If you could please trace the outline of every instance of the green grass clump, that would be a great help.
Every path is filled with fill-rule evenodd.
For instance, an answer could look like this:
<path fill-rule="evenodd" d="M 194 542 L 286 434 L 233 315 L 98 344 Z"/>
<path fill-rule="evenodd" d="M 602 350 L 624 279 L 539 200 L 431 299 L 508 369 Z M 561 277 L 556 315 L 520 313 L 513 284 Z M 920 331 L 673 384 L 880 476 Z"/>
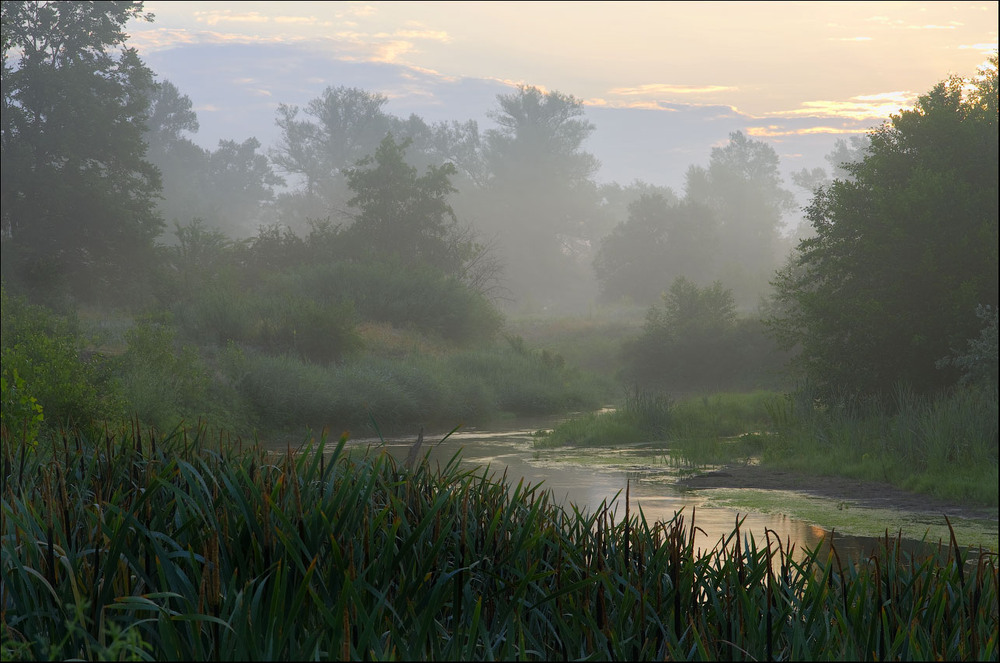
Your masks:
<path fill-rule="evenodd" d="M 673 420 L 673 402 L 664 394 L 633 389 L 627 391 L 624 405 L 618 409 L 597 413 L 588 413 L 561 423 L 551 431 L 542 431 L 536 435 L 535 446 L 539 448 L 549 448 L 568 445 L 577 446 L 610 446 L 633 443 L 662 441 L 669 433 Z"/>
<path fill-rule="evenodd" d="M 964 387 L 936 397 L 921 396 L 902 388 L 889 396 L 874 398 L 866 402 L 817 407 L 806 394 L 787 398 L 774 413 L 777 434 L 764 449 L 763 462 L 804 472 L 841 475 L 868 480 L 887 481 L 903 488 L 957 501 L 998 506 L 998 399 L 995 385 L 991 387 Z"/>
<path fill-rule="evenodd" d="M 765 391 L 736 394 L 726 393 L 691 397 L 666 405 L 665 426 L 654 427 L 628 411 L 628 405 L 620 411 L 588 415 L 559 424 L 552 432 L 538 437 L 535 446 L 550 447 L 571 444 L 580 446 L 613 445 L 641 442 L 659 442 L 691 465 L 713 465 L 744 461 L 755 456 L 764 464 L 807 474 L 844 476 L 861 480 L 887 482 L 900 488 L 966 504 L 998 506 L 998 399 L 995 387 L 964 387 L 936 397 L 919 396 L 903 388 L 890 396 L 859 403 L 819 406 L 804 392 L 786 395 Z"/>
<path fill-rule="evenodd" d="M 721 438 L 734 437 L 747 432 L 766 430 L 770 425 L 768 404 L 781 396 L 773 392 L 758 391 L 745 394 L 727 393 L 691 397 L 676 402 L 665 393 L 634 388 L 627 391 L 622 407 L 606 412 L 589 414 L 560 423 L 552 432 L 537 437 L 536 447 L 552 447 L 565 445 L 588 446 L 609 446 L 639 442 L 662 443 L 699 462 L 723 462 L 739 456 L 745 457 L 747 444 L 756 444 L 756 438 L 743 440 L 737 445 Z"/>
<path fill-rule="evenodd" d="M 909 556 L 890 537 L 866 558 L 846 560 L 784 545 L 769 532 L 761 543 L 742 535 L 738 526 L 709 552 L 694 550 L 694 516 L 655 524 L 627 511 L 619 522 L 606 507 L 591 513 L 558 506 L 548 491 L 496 478 L 485 469 L 462 470 L 457 458 L 440 469 L 416 458 L 398 466 L 387 454 L 346 454 L 343 438 L 330 453 L 313 444 L 296 453 L 274 455 L 226 441 L 210 445 L 202 432 L 177 432 L 165 438 L 127 432 L 91 438 L 72 431 L 49 449 L 35 450 L 3 429 L 0 649 L 4 660 L 70 659 L 200 660 L 397 659 L 409 660 L 690 659 L 989 659 L 997 657 L 998 598 L 996 557 L 982 553 L 974 564 L 956 543 L 924 556 Z"/>

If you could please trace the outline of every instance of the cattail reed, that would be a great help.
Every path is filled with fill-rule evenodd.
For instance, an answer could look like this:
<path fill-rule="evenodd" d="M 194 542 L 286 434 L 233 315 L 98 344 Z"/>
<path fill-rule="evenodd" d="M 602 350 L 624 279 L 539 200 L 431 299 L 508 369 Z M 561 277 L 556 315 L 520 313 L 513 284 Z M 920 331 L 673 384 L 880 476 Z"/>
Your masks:
<path fill-rule="evenodd" d="M 971 659 L 996 657 L 998 589 L 996 555 L 980 551 L 974 572 L 954 538 L 935 552 L 911 556 L 887 533 L 879 549 L 864 559 L 842 561 L 836 548 L 821 557 L 818 549 L 801 553 L 766 532 L 763 547 L 742 534 L 740 523 L 710 551 L 695 551 L 696 514 L 678 513 L 671 521 L 650 523 L 627 508 L 621 523 L 605 504 L 596 514 L 558 505 L 546 492 L 482 469 L 461 469 L 457 461 L 435 470 L 426 462 L 401 467 L 377 453 L 343 454 L 344 437 L 330 455 L 321 443 L 275 457 L 228 439 L 208 440 L 204 427 L 158 439 L 136 428 L 91 439 L 70 430 L 57 452 L 4 448 L 5 459 L 23 458 L 23 486 L 4 490 L 0 608 L 4 659 L 145 657 L 197 659 L 399 658 L 443 660 L 721 658 L 789 659 L 918 658 Z"/>

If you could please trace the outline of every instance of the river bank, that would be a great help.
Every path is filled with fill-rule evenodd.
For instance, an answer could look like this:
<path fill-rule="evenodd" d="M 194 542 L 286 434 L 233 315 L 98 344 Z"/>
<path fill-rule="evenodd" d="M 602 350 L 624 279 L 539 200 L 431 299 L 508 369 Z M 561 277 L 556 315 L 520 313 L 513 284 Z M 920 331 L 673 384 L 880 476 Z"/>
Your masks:
<path fill-rule="evenodd" d="M 850 534 L 871 536 L 879 533 L 870 531 L 873 522 L 891 533 L 902 526 L 912 536 L 914 527 L 926 527 L 929 540 L 947 539 L 947 517 L 955 527 L 958 538 L 965 545 L 983 545 L 993 550 L 998 548 L 998 512 L 996 508 L 959 503 L 903 490 L 886 482 L 865 481 L 841 476 L 810 475 L 750 463 L 725 465 L 713 470 L 677 479 L 677 486 L 688 490 L 711 493 L 712 503 L 766 513 L 780 512 Z M 791 493 L 818 499 L 789 499 Z"/>

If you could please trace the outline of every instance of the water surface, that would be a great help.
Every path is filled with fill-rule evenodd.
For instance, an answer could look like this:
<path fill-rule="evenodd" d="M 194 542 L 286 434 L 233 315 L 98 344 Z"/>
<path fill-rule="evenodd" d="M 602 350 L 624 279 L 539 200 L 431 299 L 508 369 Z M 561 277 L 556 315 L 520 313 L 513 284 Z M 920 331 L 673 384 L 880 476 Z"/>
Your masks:
<path fill-rule="evenodd" d="M 778 514 L 743 513 L 707 504 L 706 491 L 690 491 L 676 484 L 677 478 L 690 471 L 663 450 L 640 446 L 577 449 L 573 448 L 534 449 L 532 434 L 537 430 L 551 428 L 559 418 L 541 418 L 515 421 L 494 427 L 462 429 L 443 440 L 445 434 L 426 434 L 420 453 L 421 458 L 428 453 L 430 462 L 444 465 L 458 454 L 463 466 L 484 468 L 498 479 L 503 475 L 515 486 L 521 480 L 551 491 L 555 500 L 564 506 L 575 505 L 578 509 L 593 512 L 606 506 L 621 520 L 626 515 L 625 499 L 628 488 L 629 515 L 642 514 L 648 522 L 668 521 L 681 511 L 687 525 L 694 516 L 697 549 L 710 550 L 731 534 L 739 518 L 744 538 L 753 537 L 759 545 L 765 544 L 765 531 L 778 536 L 783 545 L 791 542 L 799 551 L 820 547 L 824 558 L 832 539 L 840 556 L 857 558 L 871 552 L 877 545 L 876 539 L 835 534 L 820 526 Z M 404 438 L 349 440 L 351 450 L 385 450 L 400 462 L 407 459 L 417 435 Z M 914 551 L 925 546 L 918 541 L 904 540 L 904 548 Z"/>

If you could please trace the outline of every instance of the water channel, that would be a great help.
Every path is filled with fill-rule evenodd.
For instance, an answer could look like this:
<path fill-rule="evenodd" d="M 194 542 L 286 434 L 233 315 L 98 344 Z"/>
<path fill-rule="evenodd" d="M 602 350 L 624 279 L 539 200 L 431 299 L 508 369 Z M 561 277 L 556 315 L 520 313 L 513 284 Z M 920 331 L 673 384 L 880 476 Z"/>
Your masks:
<path fill-rule="evenodd" d="M 743 513 L 711 505 L 707 491 L 688 491 L 675 483 L 684 471 L 663 449 L 639 447 L 576 449 L 535 449 L 532 435 L 537 430 L 550 428 L 561 419 L 549 417 L 530 420 L 523 419 L 486 429 L 464 428 L 441 441 L 445 434 L 426 434 L 420 456 L 429 453 L 430 462 L 445 465 L 458 453 L 464 467 L 484 467 L 498 479 L 505 473 L 514 487 L 522 477 L 527 485 L 539 484 L 552 492 L 555 500 L 564 506 L 571 503 L 592 513 L 606 503 L 619 521 L 625 515 L 626 484 L 629 488 L 629 511 L 632 516 L 641 512 L 649 523 L 670 520 L 680 510 L 688 525 L 693 515 L 698 528 L 695 545 L 702 550 L 710 550 L 733 532 L 737 518 L 742 519 L 741 532 L 745 538 L 753 536 L 759 546 L 765 545 L 765 529 L 779 536 L 782 543 L 791 542 L 800 551 L 821 546 L 821 558 L 825 559 L 832 539 L 841 558 L 860 558 L 877 547 L 876 539 L 835 534 L 817 525 L 778 514 Z M 415 435 L 404 438 L 369 438 L 348 440 L 350 450 L 361 452 L 366 448 L 385 450 L 401 462 L 407 457 L 416 439 Z M 915 551 L 926 545 L 918 541 L 903 540 L 904 549 Z M 337 441 L 329 441 L 328 448 L 332 451 Z M 789 500 L 797 496 L 790 492 Z"/>

